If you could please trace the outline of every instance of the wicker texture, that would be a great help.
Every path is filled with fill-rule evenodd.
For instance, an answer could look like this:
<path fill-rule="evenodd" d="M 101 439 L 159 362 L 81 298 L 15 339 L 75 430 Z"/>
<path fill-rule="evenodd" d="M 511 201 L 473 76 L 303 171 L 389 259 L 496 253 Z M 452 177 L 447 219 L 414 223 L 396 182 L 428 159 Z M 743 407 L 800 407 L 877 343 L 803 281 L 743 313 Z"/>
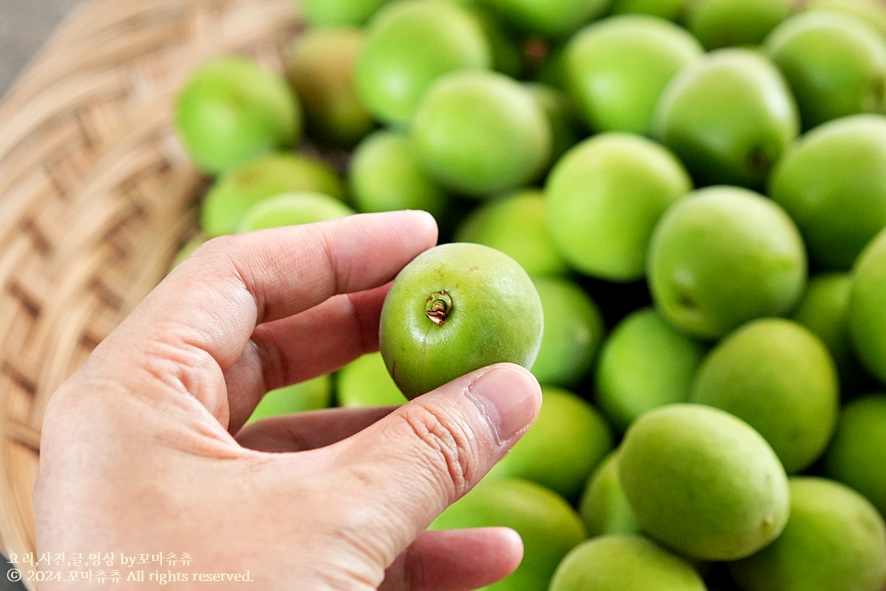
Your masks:
<path fill-rule="evenodd" d="M 206 182 L 188 161 L 171 128 L 171 103 L 186 74 L 200 61 L 223 53 L 246 53 L 277 69 L 297 25 L 295 0 L 93 0 L 81 6 L 57 32 L 0 105 L 0 410 L 0 549 L 9 554 L 35 550 L 31 497 L 37 466 L 41 419 L 49 396 L 163 275 L 179 246 L 194 230 L 194 205 Z"/>

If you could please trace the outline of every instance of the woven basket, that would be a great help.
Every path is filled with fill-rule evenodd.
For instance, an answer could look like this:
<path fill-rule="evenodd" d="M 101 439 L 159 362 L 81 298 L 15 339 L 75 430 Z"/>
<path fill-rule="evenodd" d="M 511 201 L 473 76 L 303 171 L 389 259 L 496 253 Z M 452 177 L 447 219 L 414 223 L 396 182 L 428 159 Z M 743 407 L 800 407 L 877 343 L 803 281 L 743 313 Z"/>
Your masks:
<path fill-rule="evenodd" d="M 216 55 L 235 52 L 248 54 L 277 69 L 299 24 L 295 0 L 93 0 L 84 4 L 62 25 L 0 105 L 0 399 L 0 550 L 7 554 L 33 552 L 35 543 L 31 497 L 37 468 L 41 421 L 49 396 L 164 274 L 179 246 L 195 231 L 195 204 L 207 181 L 191 166 L 171 129 L 171 103 L 186 74 L 200 61 Z"/>

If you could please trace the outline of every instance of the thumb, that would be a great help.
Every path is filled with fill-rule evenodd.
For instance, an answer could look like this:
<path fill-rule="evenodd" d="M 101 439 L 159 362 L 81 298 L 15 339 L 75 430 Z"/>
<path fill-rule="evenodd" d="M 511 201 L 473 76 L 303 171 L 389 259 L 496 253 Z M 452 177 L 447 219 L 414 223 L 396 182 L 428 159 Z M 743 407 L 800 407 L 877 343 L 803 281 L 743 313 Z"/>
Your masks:
<path fill-rule="evenodd" d="M 345 469 L 353 474 L 366 502 L 381 510 L 387 517 L 388 540 L 399 547 L 391 550 L 401 551 L 447 507 L 469 491 L 519 439 L 533 423 L 541 407 L 541 390 L 535 377 L 524 368 L 511 364 L 496 364 L 470 373 L 411 401 L 356 435 L 341 442 L 336 454 Z"/>

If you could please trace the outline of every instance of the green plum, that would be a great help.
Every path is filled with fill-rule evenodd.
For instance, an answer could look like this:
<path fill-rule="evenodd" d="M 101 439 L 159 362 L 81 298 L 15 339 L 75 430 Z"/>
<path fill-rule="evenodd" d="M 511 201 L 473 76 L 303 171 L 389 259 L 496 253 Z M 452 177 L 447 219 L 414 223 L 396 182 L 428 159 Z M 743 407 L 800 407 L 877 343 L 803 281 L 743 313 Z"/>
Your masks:
<path fill-rule="evenodd" d="M 664 405 L 688 401 L 697 371 L 707 351 L 705 345 L 699 340 L 673 327 L 652 307 L 643 307 L 631 312 L 617 324 L 602 345 L 594 374 L 595 402 L 616 430 L 622 432 L 643 413 Z"/>
<path fill-rule="evenodd" d="M 483 244 L 499 250 L 512 257 L 532 276 L 565 275 L 568 267 L 556 248 L 549 233 L 548 218 L 548 203 L 541 191 L 537 189 L 525 189 L 503 195 L 479 204 L 462 218 L 454 234 L 455 241 Z"/>
<path fill-rule="evenodd" d="M 865 394 L 848 402 L 843 406 L 837 429 L 826 453 L 823 464 L 824 475 L 839 481 L 865 496 L 878 510 L 882 516 L 886 517 L 886 473 L 883 469 L 886 464 L 886 394 L 879 392 Z"/>
<path fill-rule="evenodd" d="M 428 173 L 445 187 L 465 195 L 481 197 L 518 188 L 535 180 L 549 163 L 553 141 L 551 128 L 544 110 L 526 87 L 503 74 L 480 70 L 465 70 L 441 76 L 425 95 L 412 122 L 411 137 L 419 162 Z"/>
<path fill-rule="evenodd" d="M 613 449 L 613 436 L 610 428 L 601 414 L 590 403 L 573 392 L 552 386 L 542 386 L 543 404 L 537 420 L 504 458 L 489 472 L 488 477 L 520 478 L 532 481 L 551 489 L 570 501 L 577 500 L 582 488 L 598 464 Z"/>
<path fill-rule="evenodd" d="M 854 350 L 849 330 L 849 304 L 852 281 L 851 273 L 846 272 L 816 273 L 810 277 L 806 289 L 791 313 L 790 317 L 810 330 L 819 337 L 829 350 L 837 367 L 843 392 L 859 387 L 865 376 Z"/>
<path fill-rule="evenodd" d="M 322 375 L 315 378 L 267 392 L 261 399 L 245 424 L 249 424 L 266 418 L 327 408 L 331 406 L 333 394 L 332 380 L 330 375 Z"/>
<path fill-rule="evenodd" d="M 611 14 L 637 14 L 653 16 L 672 21 L 676 21 L 681 15 L 687 0 L 613 0 L 611 7 Z"/>
<path fill-rule="evenodd" d="M 298 6 L 305 21 L 311 28 L 327 27 L 331 28 L 360 26 L 366 23 L 380 9 L 392 0 L 298 0 Z"/>
<path fill-rule="evenodd" d="M 864 112 L 884 112 L 886 108 L 886 42 L 873 27 L 852 17 L 824 12 L 804 12 L 787 19 L 766 38 L 764 51 L 783 73 L 795 96 L 803 125 L 807 129 L 837 118 Z"/>
<path fill-rule="evenodd" d="M 550 233 L 559 252 L 573 268 L 585 274 L 611 281 L 624 282 L 640 279 L 644 275 L 649 238 L 660 216 L 674 202 L 685 196 L 692 188 L 691 179 L 679 160 L 666 148 L 642 136 L 616 132 L 609 132 L 591 137 L 576 145 L 555 164 L 546 181 L 544 190 L 548 201 L 548 220 Z"/>
<path fill-rule="evenodd" d="M 526 271 L 510 257 L 493 248 L 473 243 L 447 243 L 432 248 L 419 255 L 403 268 L 395 278 L 382 307 L 379 334 L 379 346 L 389 372 L 406 397 L 412 399 L 469 372 L 497 362 L 512 362 L 530 369 L 537 355 L 543 334 L 543 311 L 538 292 Z"/>
<path fill-rule="evenodd" d="M 603 15 L 612 0 L 482 0 L 485 4 L 494 8 L 501 19 L 506 20 L 526 32 L 544 37 L 563 37 L 572 34 L 586 23 Z"/>
<path fill-rule="evenodd" d="M 782 535 L 771 544 L 751 557 L 730 564 L 729 569 L 733 579 L 742 591 L 882 591 L 886 582 L 886 524 L 873 506 L 857 492 L 837 482 L 822 477 L 793 477 L 790 481 L 790 517 Z"/>
<path fill-rule="evenodd" d="M 492 585 L 485 587 L 482 591 L 547 591 L 550 580 L 558 565 L 567 553 L 587 537 L 580 516 L 567 501 L 550 489 L 524 479 L 496 478 L 485 480 L 444 511 L 430 526 L 431 530 L 483 527 L 508 527 L 517 531 L 523 541 L 524 553 L 520 566 L 508 577 Z"/>
<path fill-rule="evenodd" d="M 803 5 L 805 10 L 850 16 L 873 26 L 884 39 L 886 39 L 886 5 L 880 0 L 808 0 Z"/>
<path fill-rule="evenodd" d="M 764 183 L 773 164 L 798 134 L 800 129 L 799 115 L 794 98 L 781 73 L 771 61 L 758 52 L 740 47 L 712 51 L 674 76 L 664 90 L 653 115 L 652 135 L 676 153 L 687 167 L 699 185 L 730 184 L 759 189 Z"/>
<path fill-rule="evenodd" d="M 800 229 L 808 248 L 811 262 L 820 268 L 835 270 L 849 270 L 864 247 L 886 224 L 886 116 L 871 114 L 863 114 L 839 118 L 821 125 L 807 132 L 796 141 L 776 164 L 768 184 L 768 195 L 788 211 Z"/>
<path fill-rule="evenodd" d="M 238 55 L 228 55 L 205 62 L 190 74 L 175 98 L 174 111 L 174 127 L 190 157 L 204 172 L 215 175 L 263 154 L 279 149 L 291 147 L 300 139 L 302 132 L 302 112 L 301 103 L 284 78 L 251 58 Z"/>
<path fill-rule="evenodd" d="M 644 134 L 649 133 L 656 104 L 668 82 L 683 68 L 699 59 L 703 53 L 703 48 L 686 30 L 671 22 L 652 16 L 625 15 L 610 17 L 589 25 L 570 38 L 564 50 L 563 63 L 566 86 L 588 126 L 595 131 L 623 131 Z"/>
<path fill-rule="evenodd" d="M 658 541 L 690 558 L 701 560 L 730 561 L 750 556 L 776 539 L 783 530 L 788 519 L 790 501 L 787 476 L 777 456 L 762 436 L 745 422 L 725 411 L 699 404 L 673 404 L 654 409 L 641 416 L 630 426 L 623 439 L 618 452 L 618 474 L 625 494 L 644 532 Z"/>
<path fill-rule="evenodd" d="M 404 404 L 406 400 L 388 372 L 383 359 L 379 351 L 363 355 L 347 364 L 337 372 L 335 379 L 335 387 L 338 405 L 345 408 L 354 407 L 392 406 Z"/>
<path fill-rule="evenodd" d="M 603 315 L 593 298 L 580 284 L 567 277 L 547 276 L 534 279 L 535 286 L 541 300 L 544 317 L 544 324 L 542 340 L 532 371 L 540 383 L 573 387 L 590 374 L 605 331 Z"/>
<path fill-rule="evenodd" d="M 706 586 L 701 576 L 688 561 L 641 535 L 635 534 L 607 535 L 589 539 L 575 548 L 565 557 L 552 579 L 550 591 L 648 591 L 652 589 L 659 591 L 707 591 Z"/>
<path fill-rule="evenodd" d="M 419 209 L 431 213 L 439 222 L 443 220 L 451 200 L 447 193 L 420 167 L 408 137 L 403 133 L 386 128 L 374 131 L 360 142 L 351 153 L 348 181 L 356 208 L 363 212 L 377 212 L 407 209 Z"/>
<path fill-rule="evenodd" d="M 855 350 L 864 367 L 882 383 L 886 384 L 886 316 L 883 305 L 886 300 L 886 229 L 883 229 L 862 252 L 853 268 L 848 313 L 850 335 Z"/>
<path fill-rule="evenodd" d="M 478 19 L 467 9 L 445 0 L 403 0 L 383 7 L 369 23 L 363 48 L 355 66 L 356 88 L 364 104 L 375 117 L 387 123 L 402 126 L 411 120 L 424 94 L 436 79 L 446 73 L 461 69 L 490 68 L 493 64 L 493 56 L 488 39 Z"/>
<path fill-rule="evenodd" d="M 360 99 L 355 88 L 353 71 L 356 60 L 363 46 L 364 34 L 359 28 L 331 29 L 309 29 L 297 36 L 290 49 L 286 64 L 286 74 L 289 82 L 299 98 L 303 107 L 305 128 L 308 136 L 321 145 L 350 148 L 375 127 L 376 122 Z"/>
<path fill-rule="evenodd" d="M 805 289 L 807 277 L 807 260 L 803 240 L 794 222 L 777 203 L 751 190 L 728 186 L 714 186 L 697 190 L 668 209 L 656 227 L 650 245 L 647 276 L 653 300 L 663 317 L 680 329 L 704 339 L 716 339 L 754 318 L 786 314 L 793 308 Z"/>
<path fill-rule="evenodd" d="M 347 216 L 356 212 L 339 199 L 320 193 L 303 191 L 283 193 L 263 199 L 252 206 L 244 213 L 235 230 L 236 233 L 286 226 L 308 224 Z"/>
<path fill-rule="evenodd" d="M 686 27 L 708 50 L 732 46 L 754 46 L 763 41 L 768 33 L 791 14 L 793 0 L 686 0 L 685 8 L 681 18 Z"/>
<path fill-rule="evenodd" d="M 636 534 L 641 532 L 640 526 L 621 485 L 618 475 L 618 449 L 609 453 L 597 466 L 587 483 L 578 504 L 579 511 L 588 531 L 589 537 L 623 534 Z"/>
<path fill-rule="evenodd" d="M 234 233 L 244 213 L 252 206 L 263 199 L 286 192 L 297 191 L 313 191 L 343 199 L 346 193 L 343 181 L 327 163 L 315 157 L 293 153 L 273 153 L 232 168 L 218 178 L 208 191 L 202 203 L 200 218 L 201 228 L 208 238 Z"/>
<path fill-rule="evenodd" d="M 839 387 L 835 364 L 823 342 L 813 333 L 795 321 L 782 318 L 763 318 L 748 322 L 725 337 L 706 356 L 695 376 L 690 401 L 720 408 L 742 419 L 757 430 L 767 440 L 789 474 L 798 473 L 806 469 L 822 455 L 835 429 L 839 410 Z"/>

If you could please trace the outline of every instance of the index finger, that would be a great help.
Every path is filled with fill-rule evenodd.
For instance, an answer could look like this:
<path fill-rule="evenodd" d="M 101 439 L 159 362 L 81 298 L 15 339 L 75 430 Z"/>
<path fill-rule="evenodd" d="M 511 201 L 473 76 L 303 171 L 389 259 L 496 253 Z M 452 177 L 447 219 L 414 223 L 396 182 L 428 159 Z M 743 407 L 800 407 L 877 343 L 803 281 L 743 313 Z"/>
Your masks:
<path fill-rule="evenodd" d="M 431 215 L 417 210 L 374 214 L 359 214 L 316 224 L 271 229 L 214 239 L 199 249 L 178 267 L 153 290 L 109 339 L 121 345 L 130 360 L 142 359 L 157 346 L 201 350 L 209 353 L 224 372 L 239 358 L 258 324 L 293 315 L 317 305 L 335 294 L 358 292 L 389 282 L 403 266 L 418 254 L 434 245 L 437 238 L 436 223 Z"/>
<path fill-rule="evenodd" d="M 317 224 L 266 230 L 218 239 L 181 265 L 152 297 L 145 311 L 163 319 L 167 328 L 176 326 L 203 332 L 202 327 L 220 324 L 234 329 L 223 333 L 212 331 L 206 335 L 205 349 L 219 353 L 218 358 L 236 359 L 257 324 L 289 316 L 310 308 L 336 294 L 357 292 L 381 285 L 393 278 L 405 264 L 436 241 L 436 224 L 429 214 L 417 210 L 387 213 L 356 215 Z M 230 345 L 235 345 L 235 357 L 229 357 Z"/>

